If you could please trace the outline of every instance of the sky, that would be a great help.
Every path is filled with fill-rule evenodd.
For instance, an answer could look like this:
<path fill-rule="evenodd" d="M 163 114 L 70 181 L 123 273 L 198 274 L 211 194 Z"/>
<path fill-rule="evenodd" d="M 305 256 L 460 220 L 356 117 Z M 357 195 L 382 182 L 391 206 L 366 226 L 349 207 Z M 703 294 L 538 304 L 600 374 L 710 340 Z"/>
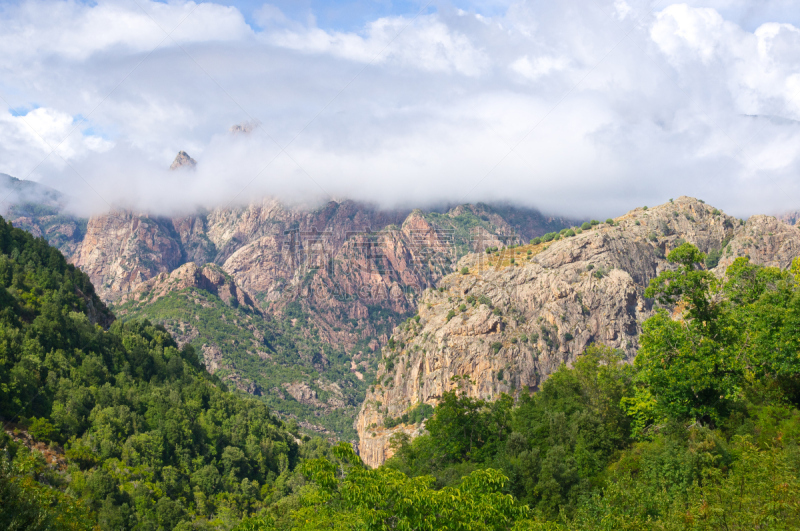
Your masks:
<path fill-rule="evenodd" d="M 688 194 L 740 217 L 800 209 L 800 12 L 797 0 L 713 0 L 672 3 L 668 0 L 463 1 L 279 0 L 272 4 L 253 0 L 209 2 L 136 0 L 82 1 L 23 0 L 0 3 L 0 173 L 44 183 L 70 196 L 70 209 L 86 214 L 122 207 L 167 214 L 245 203 L 270 195 L 294 202 L 352 199 L 370 201 L 388 208 L 498 200 L 533 207 L 552 214 L 602 218 Z M 179 149 L 197 160 L 195 169 L 168 170 Z"/>

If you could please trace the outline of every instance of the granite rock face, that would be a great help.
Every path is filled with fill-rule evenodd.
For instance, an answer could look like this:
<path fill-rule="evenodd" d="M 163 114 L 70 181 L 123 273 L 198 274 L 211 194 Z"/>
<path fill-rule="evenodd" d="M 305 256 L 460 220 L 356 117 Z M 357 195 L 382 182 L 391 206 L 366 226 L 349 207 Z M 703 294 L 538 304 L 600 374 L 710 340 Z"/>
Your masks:
<path fill-rule="evenodd" d="M 468 268 L 468 274 L 455 273 L 442 278 L 437 289 L 428 289 L 419 297 L 418 316 L 395 329 L 390 343 L 382 349 L 383 360 L 356 421 L 361 458 L 371 466 L 378 466 L 391 456 L 390 439 L 396 432 L 419 433 L 422 427 L 401 424 L 391 429 L 384 428 L 384 419 L 396 419 L 420 403 L 435 405 L 443 393 L 455 388 L 454 376 L 469 376 L 468 395 L 490 401 L 502 393 L 516 394 L 525 389 L 534 390 L 563 363 L 570 364 L 591 343 L 601 343 L 622 351 L 629 361 L 636 355 L 642 322 L 654 313 L 654 301 L 644 298 L 644 289 L 660 272 L 672 267 L 664 256 L 684 240 L 719 258 L 713 272 L 720 275 L 737 256 L 749 256 L 752 262 L 786 268 L 800 252 L 800 230 L 767 216 L 753 216 L 744 224 L 695 199 L 683 197 L 652 209 L 639 208 L 614 220 L 614 225 L 604 223 L 569 238 L 543 244 L 506 249 L 502 254 L 473 253 L 462 258 L 455 269 Z"/>
<path fill-rule="evenodd" d="M 168 273 L 183 263 L 180 245 L 176 239 L 170 223 L 162 219 L 121 211 L 90 218 L 87 227 L 86 234 L 77 252 L 72 258 L 75 264 L 88 274 L 100 296 L 108 302 L 112 302 L 131 291 L 140 284 L 161 273 Z"/>

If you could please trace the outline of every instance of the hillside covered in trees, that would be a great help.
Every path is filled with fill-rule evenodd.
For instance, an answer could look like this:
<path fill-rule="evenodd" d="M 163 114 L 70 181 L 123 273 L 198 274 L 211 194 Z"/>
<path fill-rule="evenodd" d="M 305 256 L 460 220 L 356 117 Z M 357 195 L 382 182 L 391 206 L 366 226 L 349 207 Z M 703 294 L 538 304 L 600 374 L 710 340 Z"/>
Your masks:
<path fill-rule="evenodd" d="M 12 529 L 91 529 L 97 524 L 104 529 L 173 529 L 191 521 L 201 526 L 225 527 L 258 509 L 278 493 L 300 457 L 295 428 L 287 427 L 260 401 L 232 394 L 203 369 L 191 345 L 180 350 L 165 329 L 143 322 L 109 324 L 113 318 L 96 296 L 87 276 L 66 261 L 57 250 L 0 219 L 0 412 L 4 425 L 0 463 L 0 522 Z M 26 432 L 45 449 L 50 461 L 24 444 Z"/>

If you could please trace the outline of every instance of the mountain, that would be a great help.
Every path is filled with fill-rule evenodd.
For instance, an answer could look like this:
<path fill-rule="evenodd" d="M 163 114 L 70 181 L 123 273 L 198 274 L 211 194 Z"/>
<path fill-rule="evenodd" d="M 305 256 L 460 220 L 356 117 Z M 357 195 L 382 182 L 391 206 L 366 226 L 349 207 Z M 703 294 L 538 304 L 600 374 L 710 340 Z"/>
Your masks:
<path fill-rule="evenodd" d="M 74 217 L 64 213 L 65 196 L 56 190 L 32 181 L 22 180 L 0 173 L 0 213 L 13 223 L 15 227 L 22 228 L 37 237 L 45 237 L 51 245 L 55 246 L 67 256 L 73 256 L 86 233 L 87 219 Z"/>
<path fill-rule="evenodd" d="M 436 405 L 443 394 L 463 384 L 460 378 L 469 377 L 468 396 L 491 400 L 506 392 L 516 396 L 524 389 L 534 390 L 563 363 L 570 364 L 593 342 L 621 350 L 629 361 L 636 355 L 642 322 L 654 314 L 655 302 L 644 297 L 644 290 L 659 273 L 674 267 L 664 256 L 683 242 L 690 242 L 708 255 L 706 266 L 719 275 L 739 256 L 748 256 L 753 263 L 787 268 L 800 252 L 800 230 L 769 216 L 754 216 L 743 222 L 695 199 L 683 197 L 654 208 L 641 207 L 606 223 L 584 225 L 584 229 L 549 242 L 465 255 L 456 266 L 457 271 L 443 278 L 436 289 L 428 289 L 420 296 L 416 316 L 393 330 L 357 420 L 360 453 L 365 462 L 376 467 L 392 454 L 391 437 L 400 432 L 415 436 L 422 431 L 419 423 L 403 422 L 403 414 L 408 419 L 421 404 Z"/>
<path fill-rule="evenodd" d="M 502 205 L 461 205 L 430 210 L 382 210 L 372 205 L 350 201 L 331 201 L 315 208 L 288 205 L 272 197 L 243 206 L 222 208 L 169 217 L 125 210 L 112 211 L 85 219 L 72 218 L 53 208 L 26 206 L 26 215 L 14 218 L 12 222 L 58 245 L 71 262 L 87 273 L 101 298 L 124 320 L 144 318 L 167 327 L 181 343 L 195 346 L 209 369 L 238 390 L 258 395 L 283 416 L 296 418 L 306 429 L 332 437 L 357 438 L 352 422 L 377 368 L 376 352 L 387 341 L 392 328 L 414 312 L 419 295 L 452 271 L 460 257 L 473 250 L 516 243 L 574 224 L 567 219 L 546 217 L 534 210 Z M 232 305 L 228 299 L 233 292 L 246 298 Z M 175 161 L 187 161 L 187 155 L 179 153 Z"/>

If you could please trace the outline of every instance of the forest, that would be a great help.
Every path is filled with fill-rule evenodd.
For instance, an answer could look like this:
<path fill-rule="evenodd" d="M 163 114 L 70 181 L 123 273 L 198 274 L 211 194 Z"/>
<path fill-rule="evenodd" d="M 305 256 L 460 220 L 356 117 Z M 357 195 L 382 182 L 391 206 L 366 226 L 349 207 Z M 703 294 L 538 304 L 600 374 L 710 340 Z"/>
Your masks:
<path fill-rule="evenodd" d="M 263 401 L 231 391 L 205 370 L 190 344 L 181 349 L 166 330 L 143 319 L 115 323 L 84 274 L 66 262 L 57 249 L 0 219 L 0 408 L 4 429 L 0 439 L 0 523 L 9 529 L 232 529 L 241 530 L 338 529 L 565 530 L 612 529 L 797 529 L 800 525 L 800 261 L 787 271 L 754 265 L 739 257 L 719 279 L 704 267 L 706 256 L 686 242 L 667 255 L 674 267 L 651 282 L 646 294 L 663 308 L 645 323 L 638 354 L 632 365 L 607 346 L 592 345 L 570 367 L 563 365 L 535 391 L 487 402 L 470 397 L 470 379 L 456 379 L 456 390 L 445 394 L 430 416 L 409 414 L 408 422 L 424 421 L 428 433 L 413 440 L 398 436 L 392 442 L 396 454 L 380 469 L 365 468 L 352 446 L 302 437 L 295 424 L 281 420 Z"/>

